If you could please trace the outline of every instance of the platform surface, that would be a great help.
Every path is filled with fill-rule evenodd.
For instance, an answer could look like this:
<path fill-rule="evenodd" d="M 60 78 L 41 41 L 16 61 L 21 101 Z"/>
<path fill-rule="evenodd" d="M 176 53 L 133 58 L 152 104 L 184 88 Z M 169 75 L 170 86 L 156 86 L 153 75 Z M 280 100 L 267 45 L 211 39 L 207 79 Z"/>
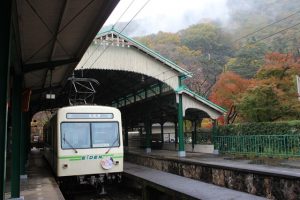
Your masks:
<path fill-rule="evenodd" d="M 237 169 L 241 171 L 252 172 L 264 174 L 269 175 L 273 175 L 291 178 L 294 179 L 300 179 L 300 158 L 292 160 L 286 159 L 265 159 L 267 163 L 256 164 L 261 160 L 238 159 L 231 156 L 227 156 L 210 154 L 202 153 L 186 152 L 186 157 L 178 157 L 178 151 L 162 150 L 152 150 L 151 153 L 146 153 L 144 149 L 130 148 L 128 151 L 128 153 L 153 157 L 158 159 L 167 160 L 175 160 L 193 163 L 197 163 L 207 165 L 219 167 L 233 169 Z"/>
<path fill-rule="evenodd" d="M 125 162 L 124 169 L 124 173 L 144 180 L 161 186 L 197 199 L 208 200 L 261 200 L 265 199 L 265 198 L 233 190 L 198 181 L 180 176 L 157 170 L 127 162 Z"/>
<path fill-rule="evenodd" d="M 29 159 L 29 164 L 27 170 L 27 179 L 21 180 L 20 188 L 21 192 L 21 196 L 23 196 L 25 200 L 65 200 L 55 180 L 47 162 L 42 156 L 42 153 L 38 150 L 32 150 Z M 8 181 L 6 185 L 6 189 L 7 193 L 5 195 L 6 199 L 10 199 L 10 193 L 7 191 L 10 191 L 10 182 Z"/>

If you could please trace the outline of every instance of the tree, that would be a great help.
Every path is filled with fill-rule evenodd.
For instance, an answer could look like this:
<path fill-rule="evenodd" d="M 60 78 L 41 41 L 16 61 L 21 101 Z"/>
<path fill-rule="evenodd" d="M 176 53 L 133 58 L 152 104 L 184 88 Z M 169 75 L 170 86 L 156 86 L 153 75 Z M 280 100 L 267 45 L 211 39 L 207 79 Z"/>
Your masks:
<path fill-rule="evenodd" d="M 253 121 L 257 122 L 266 121 L 274 121 L 280 119 L 300 119 L 300 102 L 298 101 L 296 87 L 295 75 L 300 73 L 300 61 L 296 59 L 290 54 L 271 53 L 266 55 L 265 64 L 256 74 L 256 82 L 255 86 L 251 88 L 243 94 L 239 101 L 238 106 L 239 111 L 247 121 Z"/>
<path fill-rule="evenodd" d="M 279 119 L 281 116 L 281 114 L 284 110 L 277 98 L 275 91 L 274 91 L 272 86 L 268 85 L 262 84 L 248 90 L 242 95 L 241 101 L 238 105 L 238 109 L 245 119 L 252 122 L 256 122 L 273 121 Z"/>
<path fill-rule="evenodd" d="M 235 57 L 229 59 L 225 67 L 226 69 L 227 70 L 232 71 L 242 76 L 243 77 L 248 79 L 253 78 L 256 73 L 264 63 L 264 56 L 266 52 L 266 45 L 262 43 L 256 43 L 252 42 L 239 49 L 236 53 Z"/>
<path fill-rule="evenodd" d="M 246 90 L 252 82 L 252 81 L 243 78 L 237 74 L 233 72 L 227 72 L 222 74 L 221 74 L 218 80 L 214 86 L 212 90 L 212 92 L 209 98 L 211 101 L 215 103 L 228 109 L 233 105 L 234 105 L 236 98 L 242 93 L 246 91 Z"/>
<path fill-rule="evenodd" d="M 188 28 L 179 32 L 182 44 L 192 50 L 201 52 L 201 54 L 197 57 L 195 65 L 190 66 L 190 70 L 194 72 L 194 78 L 188 84 L 191 88 L 195 90 L 203 96 L 207 96 L 210 92 L 213 85 L 215 84 L 217 76 L 221 74 L 223 70 L 223 66 L 226 64 L 227 60 L 232 54 L 232 49 L 230 43 L 229 35 L 223 30 L 219 24 L 211 22 L 206 23 L 202 23 L 191 26 Z"/>
<path fill-rule="evenodd" d="M 245 92 L 250 85 L 251 85 L 252 81 L 245 79 L 238 75 L 233 72 L 227 72 L 222 74 L 221 74 L 218 80 L 214 86 L 212 90 L 212 92 L 209 99 L 213 102 L 224 107 L 228 109 L 229 113 L 228 111 L 226 118 L 226 123 L 233 123 L 237 115 L 237 112 L 235 104 L 236 99 L 244 92 Z"/>

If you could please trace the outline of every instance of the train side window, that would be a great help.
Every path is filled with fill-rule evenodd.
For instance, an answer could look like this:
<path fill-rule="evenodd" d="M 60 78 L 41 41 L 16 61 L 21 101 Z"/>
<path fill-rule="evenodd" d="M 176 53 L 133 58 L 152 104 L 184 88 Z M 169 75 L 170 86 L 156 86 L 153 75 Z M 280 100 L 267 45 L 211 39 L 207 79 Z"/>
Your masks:
<path fill-rule="evenodd" d="M 49 126 L 48 127 L 44 129 L 44 139 L 45 143 L 51 146 L 52 144 L 52 128 L 53 127 Z"/>
<path fill-rule="evenodd" d="M 52 143 L 53 130 L 52 126 L 50 126 L 48 132 L 48 143 L 51 147 Z"/>
<path fill-rule="evenodd" d="M 62 147 L 63 149 L 82 148 L 89 148 L 91 147 L 90 140 L 90 124 L 88 123 L 63 122 L 62 124 L 61 122 L 61 141 Z"/>
<path fill-rule="evenodd" d="M 116 147 L 120 146 L 119 137 L 118 123 L 116 122 L 98 122 L 96 123 L 91 123 L 92 131 L 92 147 Z"/>

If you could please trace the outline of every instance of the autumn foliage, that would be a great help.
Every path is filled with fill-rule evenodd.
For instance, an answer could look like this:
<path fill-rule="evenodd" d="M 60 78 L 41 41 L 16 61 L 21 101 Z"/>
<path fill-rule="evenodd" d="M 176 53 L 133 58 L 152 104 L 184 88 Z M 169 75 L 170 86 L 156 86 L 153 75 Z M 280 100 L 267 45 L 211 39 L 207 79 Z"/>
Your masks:
<path fill-rule="evenodd" d="M 295 119 L 299 119 L 300 115 L 300 103 L 297 98 L 296 79 L 296 75 L 300 73 L 300 60 L 295 58 L 292 54 L 271 53 L 266 55 L 264 66 L 257 72 L 255 82 L 256 82 L 255 86 L 248 89 L 240 100 L 239 105 L 239 109 L 247 121 L 254 121 L 258 122 L 269 121 Z"/>
<path fill-rule="evenodd" d="M 251 85 L 252 81 L 250 80 L 245 79 L 233 72 L 228 72 L 221 74 L 218 80 L 214 86 L 212 90 L 212 92 L 209 98 L 211 101 L 219 105 L 228 109 L 233 105 L 235 100 L 241 93 L 245 92 L 250 85 Z"/>

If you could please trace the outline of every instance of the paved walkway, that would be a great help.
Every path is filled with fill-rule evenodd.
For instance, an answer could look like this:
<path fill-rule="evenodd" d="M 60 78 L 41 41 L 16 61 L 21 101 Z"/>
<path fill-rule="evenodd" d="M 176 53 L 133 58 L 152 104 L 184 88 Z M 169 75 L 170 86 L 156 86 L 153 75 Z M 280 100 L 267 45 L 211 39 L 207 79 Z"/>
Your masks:
<path fill-rule="evenodd" d="M 291 160 L 285 159 L 277 160 L 273 159 L 273 162 L 268 159 L 271 164 L 249 164 L 252 163 L 256 163 L 253 160 L 237 159 L 231 156 L 226 156 L 210 154 L 200 153 L 187 152 L 186 157 L 182 158 L 178 157 L 178 151 L 160 150 L 152 150 L 151 153 L 146 153 L 144 149 L 130 148 L 128 153 L 136 153 L 140 155 L 154 156 L 155 158 L 162 159 L 172 159 L 192 162 L 225 167 L 233 169 L 238 169 L 242 171 L 251 171 L 253 172 L 274 175 L 274 174 L 286 177 L 292 178 L 296 178 L 296 179 L 300 178 L 300 159 Z"/>
<path fill-rule="evenodd" d="M 124 169 L 124 173 L 141 179 L 155 184 L 176 192 L 184 194 L 189 197 L 197 199 L 210 200 L 261 200 L 265 198 L 238 191 L 233 190 L 195 180 L 176 175 L 142 166 L 133 164 L 131 163 L 125 162 Z"/>
<path fill-rule="evenodd" d="M 50 168 L 41 154 L 38 150 L 32 150 L 29 159 L 29 165 L 27 171 L 29 177 L 25 180 L 21 180 L 21 196 L 23 196 L 25 200 L 65 200 L 54 178 Z M 6 190 L 10 191 L 10 182 L 7 182 L 6 186 Z M 10 198 L 10 193 L 8 192 L 5 195 L 7 200 Z"/>

